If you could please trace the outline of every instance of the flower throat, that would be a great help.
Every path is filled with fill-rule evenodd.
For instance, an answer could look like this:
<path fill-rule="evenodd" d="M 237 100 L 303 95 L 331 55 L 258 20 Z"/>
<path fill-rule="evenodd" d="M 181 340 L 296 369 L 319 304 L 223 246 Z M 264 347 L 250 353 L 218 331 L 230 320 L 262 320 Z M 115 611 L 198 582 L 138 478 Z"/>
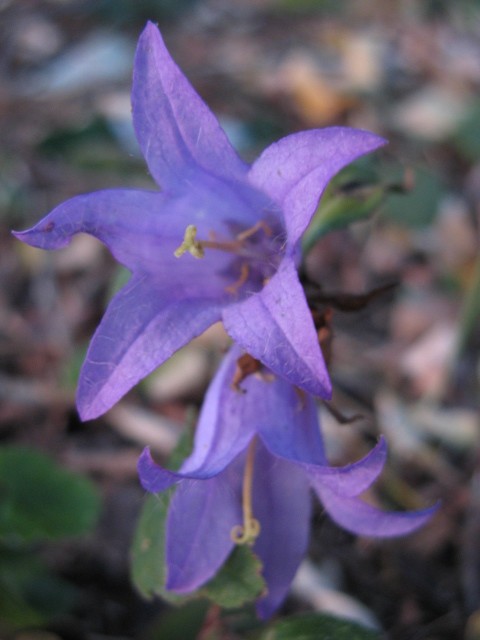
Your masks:
<path fill-rule="evenodd" d="M 256 224 L 236 234 L 233 240 L 225 240 L 217 239 L 212 233 L 210 238 L 206 240 L 197 239 L 197 227 L 192 224 L 187 226 L 182 243 L 174 252 L 174 256 L 178 258 L 189 252 L 194 258 L 200 259 L 204 258 L 206 249 L 221 251 L 231 254 L 235 259 L 232 264 L 227 277 L 235 279 L 225 287 L 225 291 L 230 294 L 235 295 L 248 283 L 251 290 L 258 290 L 263 287 L 276 270 L 283 252 L 283 247 L 274 236 L 273 228 L 263 220 L 259 220 Z"/>

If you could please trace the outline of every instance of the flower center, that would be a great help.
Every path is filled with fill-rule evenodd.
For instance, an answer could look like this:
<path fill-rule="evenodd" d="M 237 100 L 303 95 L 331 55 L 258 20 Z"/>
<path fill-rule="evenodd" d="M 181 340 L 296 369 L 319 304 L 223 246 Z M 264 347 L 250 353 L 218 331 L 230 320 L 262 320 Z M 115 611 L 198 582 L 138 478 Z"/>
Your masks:
<path fill-rule="evenodd" d="M 224 277 L 234 280 L 225 287 L 225 291 L 232 295 L 236 295 L 244 288 L 251 292 L 257 291 L 263 287 L 270 277 L 274 274 L 279 263 L 284 249 L 282 234 L 278 233 L 274 235 L 274 225 L 267 224 L 266 220 L 259 220 L 255 225 L 235 234 L 233 239 L 218 239 L 213 232 L 209 238 L 204 240 L 197 237 L 197 227 L 193 224 L 187 226 L 182 243 L 174 252 L 175 257 L 179 258 L 188 252 L 196 259 L 204 258 L 206 250 L 222 251 L 232 255 L 233 259 L 229 266 L 223 273 Z"/>
<path fill-rule="evenodd" d="M 243 521 L 243 525 L 236 525 L 231 531 L 231 538 L 235 544 L 252 546 L 255 542 L 260 533 L 261 529 L 259 521 L 253 516 L 252 501 L 253 474 L 254 470 L 255 444 L 255 439 L 253 439 L 250 444 L 248 449 L 244 474 L 242 492 L 242 501 Z"/>
<path fill-rule="evenodd" d="M 197 239 L 197 227 L 194 225 L 188 225 L 185 231 L 184 238 L 180 246 L 174 252 L 175 257 L 179 258 L 184 254 L 188 252 L 195 258 L 203 258 L 205 253 L 205 248 L 214 249 L 236 254 L 242 256 L 249 257 L 248 249 L 246 241 L 262 229 L 266 237 L 271 237 L 273 232 L 271 228 L 267 225 L 265 221 L 259 220 L 255 225 L 236 235 L 235 240 L 231 241 L 227 240 L 221 241 L 215 239 L 205 240 L 201 240 Z"/>

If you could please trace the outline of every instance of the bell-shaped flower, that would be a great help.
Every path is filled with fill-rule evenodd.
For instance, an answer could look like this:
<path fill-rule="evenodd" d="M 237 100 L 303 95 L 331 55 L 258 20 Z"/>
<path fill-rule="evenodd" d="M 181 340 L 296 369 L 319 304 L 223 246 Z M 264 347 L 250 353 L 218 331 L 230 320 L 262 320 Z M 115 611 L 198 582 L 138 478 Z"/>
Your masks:
<path fill-rule="evenodd" d="M 248 543 L 260 559 L 268 592 L 257 601 L 257 613 L 264 618 L 269 617 L 283 601 L 300 562 L 306 553 L 310 526 L 310 489 L 314 490 L 330 517 L 339 525 L 353 533 L 379 537 L 397 536 L 414 531 L 428 520 L 436 507 L 414 512 L 385 512 L 365 502 L 360 496 L 373 482 L 382 470 L 386 456 L 386 446 L 383 438 L 365 458 L 351 465 L 339 468 L 329 466 L 326 458 L 314 400 L 281 378 L 269 372 L 249 376 L 242 382 L 243 392 L 231 386 L 241 350 L 235 345 L 225 358 L 208 391 L 196 431 L 193 451 L 177 472 L 167 470 L 154 463 L 148 448 L 141 455 L 138 466 L 141 483 L 148 492 L 157 493 L 179 483 L 169 506 L 166 535 L 167 589 L 180 594 L 194 591 L 215 575 L 237 543 Z"/>
<path fill-rule="evenodd" d="M 329 397 L 331 387 L 305 298 L 296 273 L 299 240 L 308 225 L 322 193 L 331 177 L 353 160 L 385 144 L 383 139 L 371 133 L 342 126 L 293 134 L 268 147 L 250 167 L 238 157 L 216 119 L 171 58 L 156 27 L 149 22 L 140 38 L 135 58 L 132 95 L 133 120 L 137 138 L 150 172 L 162 191 L 126 189 L 105 190 L 75 197 L 60 205 L 31 229 L 15 235 L 32 246 L 55 250 L 68 244 L 75 233 L 85 232 L 105 243 L 117 260 L 133 273 L 129 283 L 113 298 L 93 338 L 80 375 L 77 402 L 82 419 L 91 419 L 106 411 L 134 385 L 215 321 L 222 320 L 231 337 L 278 375 L 315 396 Z"/>

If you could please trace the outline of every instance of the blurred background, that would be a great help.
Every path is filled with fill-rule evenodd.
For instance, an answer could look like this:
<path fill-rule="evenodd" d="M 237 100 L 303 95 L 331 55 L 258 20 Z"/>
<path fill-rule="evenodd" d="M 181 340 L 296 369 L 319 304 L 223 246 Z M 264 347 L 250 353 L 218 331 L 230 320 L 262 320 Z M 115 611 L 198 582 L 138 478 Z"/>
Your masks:
<path fill-rule="evenodd" d="M 127 278 L 100 243 L 87 236 L 77 236 L 67 250 L 49 254 L 20 244 L 9 233 L 32 225 L 58 203 L 80 193 L 115 186 L 153 188 L 132 131 L 129 94 L 135 43 L 148 18 L 159 24 L 171 54 L 216 114 L 241 155 L 250 162 L 272 141 L 301 129 L 341 124 L 368 129 L 389 138 L 389 146 L 340 175 L 319 211 L 332 223 L 312 236 L 306 261 L 309 278 L 321 285 L 333 335 L 331 369 L 334 385 L 333 412 L 320 409 L 331 463 L 346 464 L 366 453 L 382 432 L 390 444 L 388 468 L 368 498 L 384 508 L 413 509 L 443 500 L 443 507 L 428 526 L 406 539 L 389 541 L 358 540 L 333 525 L 316 504 L 310 558 L 299 574 L 283 613 L 325 610 L 384 631 L 385 637 L 401 640 L 480 638 L 480 467 L 479 450 L 480 256 L 480 3 L 473 0 L 332 1 L 315 0 L 0 0 L 0 637 L 33 640 L 159 639 L 200 637 L 205 611 L 195 605 L 180 620 L 165 603 L 141 599 L 129 578 L 130 546 L 144 495 L 134 469 L 141 449 L 148 443 L 164 461 L 185 429 L 193 424 L 205 389 L 228 342 L 219 326 L 211 329 L 143 382 L 103 418 L 82 425 L 74 406 L 75 385 L 88 342 L 111 295 Z M 242 638 L 241 627 L 230 627 L 214 638 Z"/>

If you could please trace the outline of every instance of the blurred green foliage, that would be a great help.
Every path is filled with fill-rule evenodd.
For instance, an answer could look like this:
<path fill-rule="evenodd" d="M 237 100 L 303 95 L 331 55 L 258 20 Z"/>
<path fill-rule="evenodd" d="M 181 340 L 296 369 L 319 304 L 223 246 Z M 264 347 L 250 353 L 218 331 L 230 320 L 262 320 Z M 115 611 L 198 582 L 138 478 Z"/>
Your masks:
<path fill-rule="evenodd" d="M 413 172 L 414 176 L 412 189 L 399 193 L 389 193 L 384 206 L 385 215 L 400 225 L 417 228 L 426 227 L 431 225 L 437 213 L 439 205 L 445 192 L 441 179 L 438 174 L 424 167 L 416 167 Z"/>
<path fill-rule="evenodd" d="M 475 162 L 480 161 L 480 99 L 471 107 L 466 117 L 459 127 L 453 141 L 458 151 L 468 160 Z"/>
<path fill-rule="evenodd" d="M 70 609 L 75 600 L 75 589 L 65 581 L 54 575 L 39 555 L 43 545 L 47 542 L 85 534 L 92 530 L 99 513 L 100 501 L 97 492 L 88 480 L 62 468 L 47 456 L 32 449 L 14 446 L 4 446 L 0 452 L 0 630 L 42 624 Z"/>
<path fill-rule="evenodd" d="M 199 0 L 136 0 L 133 2 L 130 0 L 88 0 L 79 4 L 75 7 L 76 13 L 82 13 L 90 18 L 100 22 L 105 22 L 109 24 L 123 25 L 150 20 L 156 20 L 173 18 L 180 15 Z"/>
<path fill-rule="evenodd" d="M 236 547 L 225 564 L 214 578 L 197 592 L 187 596 L 180 596 L 166 590 L 164 586 L 166 577 L 165 554 L 165 528 L 171 491 L 160 495 L 149 495 L 146 500 L 137 527 L 132 549 L 132 581 L 141 594 L 148 599 L 158 595 L 172 604 L 182 604 L 193 598 L 206 598 L 224 608 L 237 608 L 256 599 L 266 587 L 260 575 L 261 564 L 248 547 Z"/>
<path fill-rule="evenodd" d="M 326 615 L 316 614 L 308 614 L 304 615 L 293 616 L 280 621 L 273 625 L 261 636 L 261 640 L 317 640 L 321 639 L 326 640 L 379 640 L 380 636 L 375 632 L 362 627 L 356 623 Z"/>
<path fill-rule="evenodd" d="M 0 449 L 0 541 L 5 544 L 21 544 L 84 534 L 92 528 L 99 510 L 99 498 L 89 481 L 60 467 L 46 456 L 30 449 L 12 446 Z"/>

